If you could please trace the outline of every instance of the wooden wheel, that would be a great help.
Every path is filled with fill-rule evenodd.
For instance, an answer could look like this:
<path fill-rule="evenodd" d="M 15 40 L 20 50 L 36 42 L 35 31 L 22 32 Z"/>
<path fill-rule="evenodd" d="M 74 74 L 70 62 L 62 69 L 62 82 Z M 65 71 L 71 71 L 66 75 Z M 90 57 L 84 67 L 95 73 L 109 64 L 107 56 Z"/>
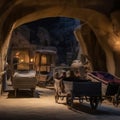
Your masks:
<path fill-rule="evenodd" d="M 117 93 L 115 94 L 113 100 L 113 104 L 117 107 L 119 104 L 120 96 L 119 98 L 120 94 L 120 85 L 119 85 Z"/>
<path fill-rule="evenodd" d="M 36 88 L 31 88 L 32 95 L 34 98 L 35 89 Z"/>
<path fill-rule="evenodd" d="M 119 96 L 120 95 L 116 94 L 113 99 L 113 105 L 117 107 L 119 104 Z"/>
<path fill-rule="evenodd" d="M 83 103 L 84 98 L 83 97 L 79 97 L 79 103 Z"/>
<path fill-rule="evenodd" d="M 58 93 L 56 91 L 55 96 L 55 102 L 58 103 L 59 97 Z"/>
<path fill-rule="evenodd" d="M 90 97 L 90 104 L 92 109 L 96 109 L 98 107 L 99 101 L 97 97 Z"/>
<path fill-rule="evenodd" d="M 73 104 L 73 99 L 71 94 L 68 94 L 66 98 L 66 101 L 67 105 L 72 106 Z"/>

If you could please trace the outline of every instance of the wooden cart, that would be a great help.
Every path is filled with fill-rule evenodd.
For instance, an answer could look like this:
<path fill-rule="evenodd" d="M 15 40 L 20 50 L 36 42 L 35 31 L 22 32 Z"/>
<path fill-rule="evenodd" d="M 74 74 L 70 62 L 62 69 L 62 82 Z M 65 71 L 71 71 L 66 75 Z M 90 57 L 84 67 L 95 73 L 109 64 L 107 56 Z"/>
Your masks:
<path fill-rule="evenodd" d="M 63 81 L 64 89 L 63 91 L 60 87 L 61 86 L 60 83 L 61 85 L 60 81 L 55 81 L 55 101 L 58 102 L 59 98 L 60 98 L 64 99 L 62 98 L 66 97 L 66 101 L 67 105 L 68 105 L 72 106 L 74 102 L 74 100 L 79 100 L 80 104 L 81 103 L 85 100 L 91 103 L 90 104 L 90 105 L 92 109 L 96 109 L 99 103 L 100 101 L 101 103 L 101 83 L 99 82 L 95 82 L 85 81 L 86 80 L 78 82 L 68 81 Z"/>
<path fill-rule="evenodd" d="M 31 70 L 28 71 L 18 71 L 14 73 L 13 78 L 13 87 L 15 91 L 15 97 L 17 94 L 17 90 L 24 89 L 30 89 L 32 92 L 33 95 L 37 84 L 37 80 L 35 74 L 37 73 L 35 71 Z"/>
<path fill-rule="evenodd" d="M 101 71 L 94 71 L 92 72 L 91 72 L 87 74 L 87 78 L 91 80 L 92 81 L 97 82 L 101 82 L 102 86 L 102 100 L 107 100 L 113 103 L 113 105 L 118 106 L 120 102 L 120 79 L 113 75 L 109 73 Z"/>

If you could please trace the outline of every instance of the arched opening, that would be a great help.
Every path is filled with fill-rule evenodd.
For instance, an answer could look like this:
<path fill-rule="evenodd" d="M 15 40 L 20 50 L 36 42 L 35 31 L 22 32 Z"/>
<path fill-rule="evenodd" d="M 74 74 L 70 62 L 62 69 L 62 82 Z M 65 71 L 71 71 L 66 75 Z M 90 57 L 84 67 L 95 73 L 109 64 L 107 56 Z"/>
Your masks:
<path fill-rule="evenodd" d="M 80 59 L 79 55 L 81 50 L 80 51 L 80 46 L 79 41 L 77 41 L 74 35 L 74 31 L 77 26 L 80 25 L 80 21 L 78 19 L 63 17 L 50 17 L 42 19 L 39 20 L 24 24 L 18 27 L 13 31 L 7 56 L 7 62 L 11 64 L 12 69 L 23 69 L 23 68 L 23 64 L 21 67 L 19 63 L 28 63 L 33 64 L 32 70 L 33 69 L 35 69 L 37 73 L 49 73 L 52 67 L 56 65 L 57 66 L 64 65 L 62 64 L 69 66 L 71 65 L 73 60 L 78 59 Z M 16 59 L 18 60 L 16 64 Z M 32 63 L 31 59 L 33 59 Z M 24 68 L 24 69 L 28 69 L 26 68 Z"/>
<path fill-rule="evenodd" d="M 81 28 L 76 29 L 74 33 L 75 33 L 76 37 L 80 43 L 82 50 L 83 53 L 88 56 L 92 64 L 92 69 L 95 70 L 100 70 L 107 71 L 114 74 L 116 73 L 119 77 L 120 76 L 119 69 L 119 56 L 119 51 L 118 54 L 114 53 L 113 52 L 114 47 L 108 43 L 110 36 L 110 35 L 113 31 L 111 22 L 110 13 L 111 9 L 107 9 L 106 6 L 108 6 L 107 2 L 101 1 L 100 0 L 96 2 L 95 0 L 91 2 L 87 1 L 83 2 L 82 0 L 78 1 L 77 0 L 73 1 L 71 0 L 68 2 L 67 0 L 59 1 L 61 0 L 46 1 L 39 0 L 35 1 L 29 0 L 17 0 L 11 1 L 6 4 L 6 0 L 2 2 L 1 3 L 2 8 L 1 15 L 1 20 L 4 22 L 1 22 L 0 27 L 0 34 L 1 32 L 0 39 L 0 47 L 2 48 L 0 56 L 0 70 L 2 71 L 4 67 L 6 60 L 6 56 L 8 49 L 12 31 L 21 25 L 39 19 L 49 17 L 62 16 L 76 18 L 83 21 L 87 24 Z M 14 115 L 18 112 L 20 118 L 22 115 L 23 117 L 29 115 L 32 119 L 31 115 L 31 111 L 30 106 L 26 110 L 30 109 L 30 114 L 22 109 L 22 113 L 20 108 L 20 111 L 16 112 Z M 17 63 L 20 61 L 23 62 L 23 61 L 27 61 L 25 57 L 21 55 L 19 60 L 18 58 L 17 60 L 17 54 L 13 55 L 15 56 L 14 62 Z M 50 103 L 50 105 L 48 117 L 54 114 L 51 111 L 51 106 L 53 107 L 50 101 L 50 98 L 48 101 L 48 98 L 46 103 Z M 114 1 L 110 1 L 109 7 L 115 7 L 114 3 L 116 3 L 116 1 L 112 0 Z M 70 111 L 70 114 L 69 114 L 71 118 L 80 118 L 80 116 L 78 117 L 75 113 L 75 117 Z M 22 104 L 18 105 L 14 101 L 15 109 L 22 106 L 23 102 L 23 101 L 22 100 Z M 42 117 L 44 118 L 45 115 L 42 116 L 41 112 L 37 109 L 38 116 L 39 118 Z M 42 64 L 46 64 L 46 60 L 45 56 L 42 56 Z M 31 54 L 29 60 L 31 63 L 34 61 L 33 56 L 33 54 Z M 63 113 L 59 111 L 57 112 L 60 116 L 59 120 L 65 114 L 60 114 L 58 113 Z M 49 43 L 46 39 L 43 43 L 45 45 L 49 45 Z M 13 113 L 10 112 L 11 113 L 6 115 L 10 118 Z M 29 106 L 28 101 L 27 101 L 25 105 L 25 106 Z M 55 106 L 55 114 L 57 120 L 56 108 Z M 32 115 L 36 115 L 33 110 Z M 41 102 L 42 104 L 44 103 L 39 100 L 39 104 Z M 36 104 L 36 106 L 38 109 L 38 104 Z M 46 104 L 47 108 L 48 110 L 48 104 Z M 104 11 L 106 7 L 107 11 Z M 112 40 L 114 39 L 110 39 L 110 43 Z M 34 101 L 32 105 L 34 105 L 35 101 Z M 42 108 L 40 104 L 39 108 Z M 118 31 L 115 30 L 117 33 L 118 35 Z M 5 11 L 5 14 L 2 12 Z M 32 102 L 30 99 L 30 103 Z M 86 31 L 87 29 L 87 32 L 83 32 Z M 16 102 L 19 102 L 19 98 L 18 101 Z M 45 108 L 44 111 L 46 111 Z M 62 110 L 64 113 L 63 109 Z M 9 112 L 9 108 L 8 111 Z"/>
<path fill-rule="evenodd" d="M 31 52 L 35 50 L 32 49 L 37 49 L 47 47 L 55 47 L 55 50 L 57 47 L 58 55 L 58 59 L 57 63 L 60 64 L 64 63 L 65 64 L 71 64 L 71 61 L 68 62 L 68 57 L 66 61 L 66 57 L 70 56 L 71 55 L 72 60 L 75 59 L 76 59 L 77 55 L 76 51 L 77 52 L 79 51 L 79 47 L 78 42 L 80 41 L 76 41 L 76 39 L 74 35 L 74 29 L 80 24 L 79 20 L 71 18 L 63 17 L 50 17 L 52 18 L 47 18 L 41 19 L 37 21 L 31 22 L 18 27 L 13 32 L 11 40 L 11 43 L 10 47 L 15 47 L 17 48 L 21 46 L 24 48 L 25 45 L 30 47 L 32 50 L 30 51 L 32 55 L 33 53 Z M 65 52 L 64 53 L 64 54 L 61 53 Z"/>
<path fill-rule="evenodd" d="M 96 53 L 92 51 L 92 52 L 89 51 L 93 50 L 91 49 L 95 47 L 94 44 L 87 44 L 84 40 L 86 39 L 86 35 L 82 34 L 82 40 L 81 37 L 81 30 L 77 29 L 78 31 L 76 33 L 76 37 L 78 37 L 78 41 L 82 44 L 81 47 L 84 52 L 82 53 L 90 57 L 91 59 L 94 55 L 94 58 L 90 60 L 93 65 L 91 65 L 93 70 L 101 70 L 108 71 L 111 73 L 115 73 L 115 67 L 114 58 L 111 50 L 107 40 L 106 41 L 106 37 L 108 39 L 109 38 L 109 34 L 112 32 L 112 28 L 110 20 L 103 14 L 98 12 L 97 11 L 86 8 L 72 7 L 68 5 L 64 10 L 64 6 L 62 6 L 62 4 L 59 6 L 50 6 L 44 9 L 43 8 L 33 11 L 34 12 L 28 11 L 24 12 L 24 14 L 16 14 L 16 12 L 11 9 L 11 13 L 9 14 L 8 15 L 4 23 L 0 29 L 7 32 L 3 32 L 2 36 L 2 40 L 4 41 L 2 44 L 1 64 L 1 69 L 3 69 L 6 61 L 6 53 L 7 53 L 11 35 L 13 30 L 20 26 L 20 25 L 39 19 L 48 17 L 63 16 L 71 18 L 76 18 L 85 22 L 89 30 L 87 30 L 91 33 L 87 36 L 91 36 L 92 34 L 95 44 L 97 44 L 98 45 L 97 50 L 101 52 L 99 52 L 101 56 L 97 56 L 97 59 L 95 57 L 96 55 Z M 46 39 L 43 44 L 49 44 Z M 17 8 L 18 12 L 20 12 L 20 8 Z M 90 41 L 92 42 L 92 36 Z M 31 56 L 30 60 L 33 59 Z M 10 19 L 13 17 L 15 19 Z M 98 59 L 101 58 L 102 55 L 102 59 Z M 101 60 L 104 59 L 105 61 Z M 96 59 L 96 61 L 94 61 L 95 59 Z M 10 18 L 9 20 L 7 19 Z M 95 62 L 98 61 L 100 62 Z"/>
<path fill-rule="evenodd" d="M 96 37 L 96 39 L 101 48 L 105 51 L 105 54 L 109 52 L 111 55 L 111 51 L 110 49 L 106 49 L 104 45 L 101 45 L 101 41 L 100 39 L 105 39 L 106 37 L 104 38 L 104 33 L 105 31 L 110 32 L 111 30 L 111 28 L 109 27 L 104 27 L 106 26 L 110 26 L 110 22 L 109 21 L 104 15 L 93 10 L 88 9 L 76 8 L 77 9 L 70 8 L 70 10 L 68 6 L 68 9 L 66 9 L 65 8 L 64 13 L 59 14 L 58 16 L 64 16 L 69 17 L 76 18 L 85 22 L 91 28 Z M 28 22 L 33 21 L 40 18 L 44 18 L 48 16 L 56 16 L 57 13 L 61 13 L 60 12 L 62 8 L 60 7 L 51 7 L 53 8 L 44 9 L 46 10 L 38 11 L 36 12 L 20 18 L 21 19 L 16 20 L 15 25 L 14 23 L 13 29 L 23 24 Z M 107 67 L 107 71 L 110 71 L 112 73 L 116 70 L 112 69 L 114 68 L 114 65 L 113 56 L 106 55 L 104 56 L 108 58 L 103 58 L 106 59 L 107 64 L 106 65 L 105 72 Z M 55 11 L 51 13 L 49 11 Z M 95 21 L 95 17 L 100 19 L 96 19 Z M 107 42 L 105 42 L 105 45 L 107 45 Z M 91 46 L 92 49 L 95 46 Z M 85 44 L 84 48 L 87 47 Z M 111 64 L 112 66 L 112 67 L 108 65 Z M 54 10 L 58 9 L 57 10 L 57 11 Z M 39 13 L 40 15 L 40 16 L 38 15 Z M 111 63 L 112 60 L 112 65 Z M 69 9 L 69 11 L 67 10 Z M 92 63 L 94 63 L 93 61 Z M 42 12 L 42 15 L 41 13 Z M 44 13 L 46 14 L 43 14 Z M 89 16 L 91 17 L 88 17 Z M 4 47 L 3 48 L 4 50 Z"/>

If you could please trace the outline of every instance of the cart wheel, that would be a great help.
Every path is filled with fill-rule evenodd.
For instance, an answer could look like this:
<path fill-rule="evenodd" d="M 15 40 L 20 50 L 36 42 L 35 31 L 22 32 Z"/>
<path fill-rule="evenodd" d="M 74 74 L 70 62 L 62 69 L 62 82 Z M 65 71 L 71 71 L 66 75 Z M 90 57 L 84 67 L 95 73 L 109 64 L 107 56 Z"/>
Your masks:
<path fill-rule="evenodd" d="M 66 101 L 67 105 L 72 106 L 73 105 L 73 101 L 72 96 L 71 94 L 68 94 L 66 98 Z"/>
<path fill-rule="evenodd" d="M 14 90 L 15 97 L 17 97 L 18 89 L 18 88 Z"/>
<path fill-rule="evenodd" d="M 119 103 L 119 96 L 116 94 L 113 99 L 113 105 L 117 107 L 118 107 Z"/>
<path fill-rule="evenodd" d="M 34 98 L 35 90 L 34 88 L 31 88 L 32 95 Z"/>
<path fill-rule="evenodd" d="M 85 95 L 85 99 L 88 103 L 89 102 L 89 98 L 86 96 Z"/>
<path fill-rule="evenodd" d="M 3 86 L 1 85 L 0 95 L 4 94 L 3 93 Z"/>
<path fill-rule="evenodd" d="M 99 101 L 97 98 L 98 97 L 90 97 L 90 102 L 91 108 L 95 110 L 97 108 Z"/>
<path fill-rule="evenodd" d="M 56 91 L 55 96 L 55 102 L 58 103 L 59 97 L 58 93 Z"/>
<path fill-rule="evenodd" d="M 60 97 L 61 100 L 64 100 L 64 97 Z"/>
<path fill-rule="evenodd" d="M 79 103 L 83 103 L 83 99 L 85 99 L 83 97 L 79 97 Z"/>

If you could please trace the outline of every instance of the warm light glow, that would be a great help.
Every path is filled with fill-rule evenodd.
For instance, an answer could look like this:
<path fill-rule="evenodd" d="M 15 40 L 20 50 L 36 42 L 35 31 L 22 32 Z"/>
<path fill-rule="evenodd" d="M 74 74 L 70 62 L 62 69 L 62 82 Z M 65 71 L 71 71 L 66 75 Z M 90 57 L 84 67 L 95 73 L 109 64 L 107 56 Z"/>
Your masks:
<path fill-rule="evenodd" d="M 113 46 L 115 51 L 120 51 L 120 41 L 116 41 L 114 44 L 114 46 Z"/>
<path fill-rule="evenodd" d="M 22 60 L 21 58 L 20 62 L 24 62 L 23 58 Z"/>
<path fill-rule="evenodd" d="M 33 62 L 33 58 L 32 59 L 31 57 L 30 62 Z"/>
<path fill-rule="evenodd" d="M 41 58 L 41 64 L 47 64 L 47 59 L 45 55 L 42 55 Z"/>
<path fill-rule="evenodd" d="M 116 45 L 120 45 L 120 41 L 116 41 L 115 44 Z"/>
<path fill-rule="evenodd" d="M 116 34 L 111 34 L 110 39 L 109 38 L 108 42 L 113 51 L 119 52 L 120 50 L 120 37 L 115 35 Z"/>
<path fill-rule="evenodd" d="M 18 58 L 19 58 L 19 52 L 16 52 L 15 57 Z"/>

